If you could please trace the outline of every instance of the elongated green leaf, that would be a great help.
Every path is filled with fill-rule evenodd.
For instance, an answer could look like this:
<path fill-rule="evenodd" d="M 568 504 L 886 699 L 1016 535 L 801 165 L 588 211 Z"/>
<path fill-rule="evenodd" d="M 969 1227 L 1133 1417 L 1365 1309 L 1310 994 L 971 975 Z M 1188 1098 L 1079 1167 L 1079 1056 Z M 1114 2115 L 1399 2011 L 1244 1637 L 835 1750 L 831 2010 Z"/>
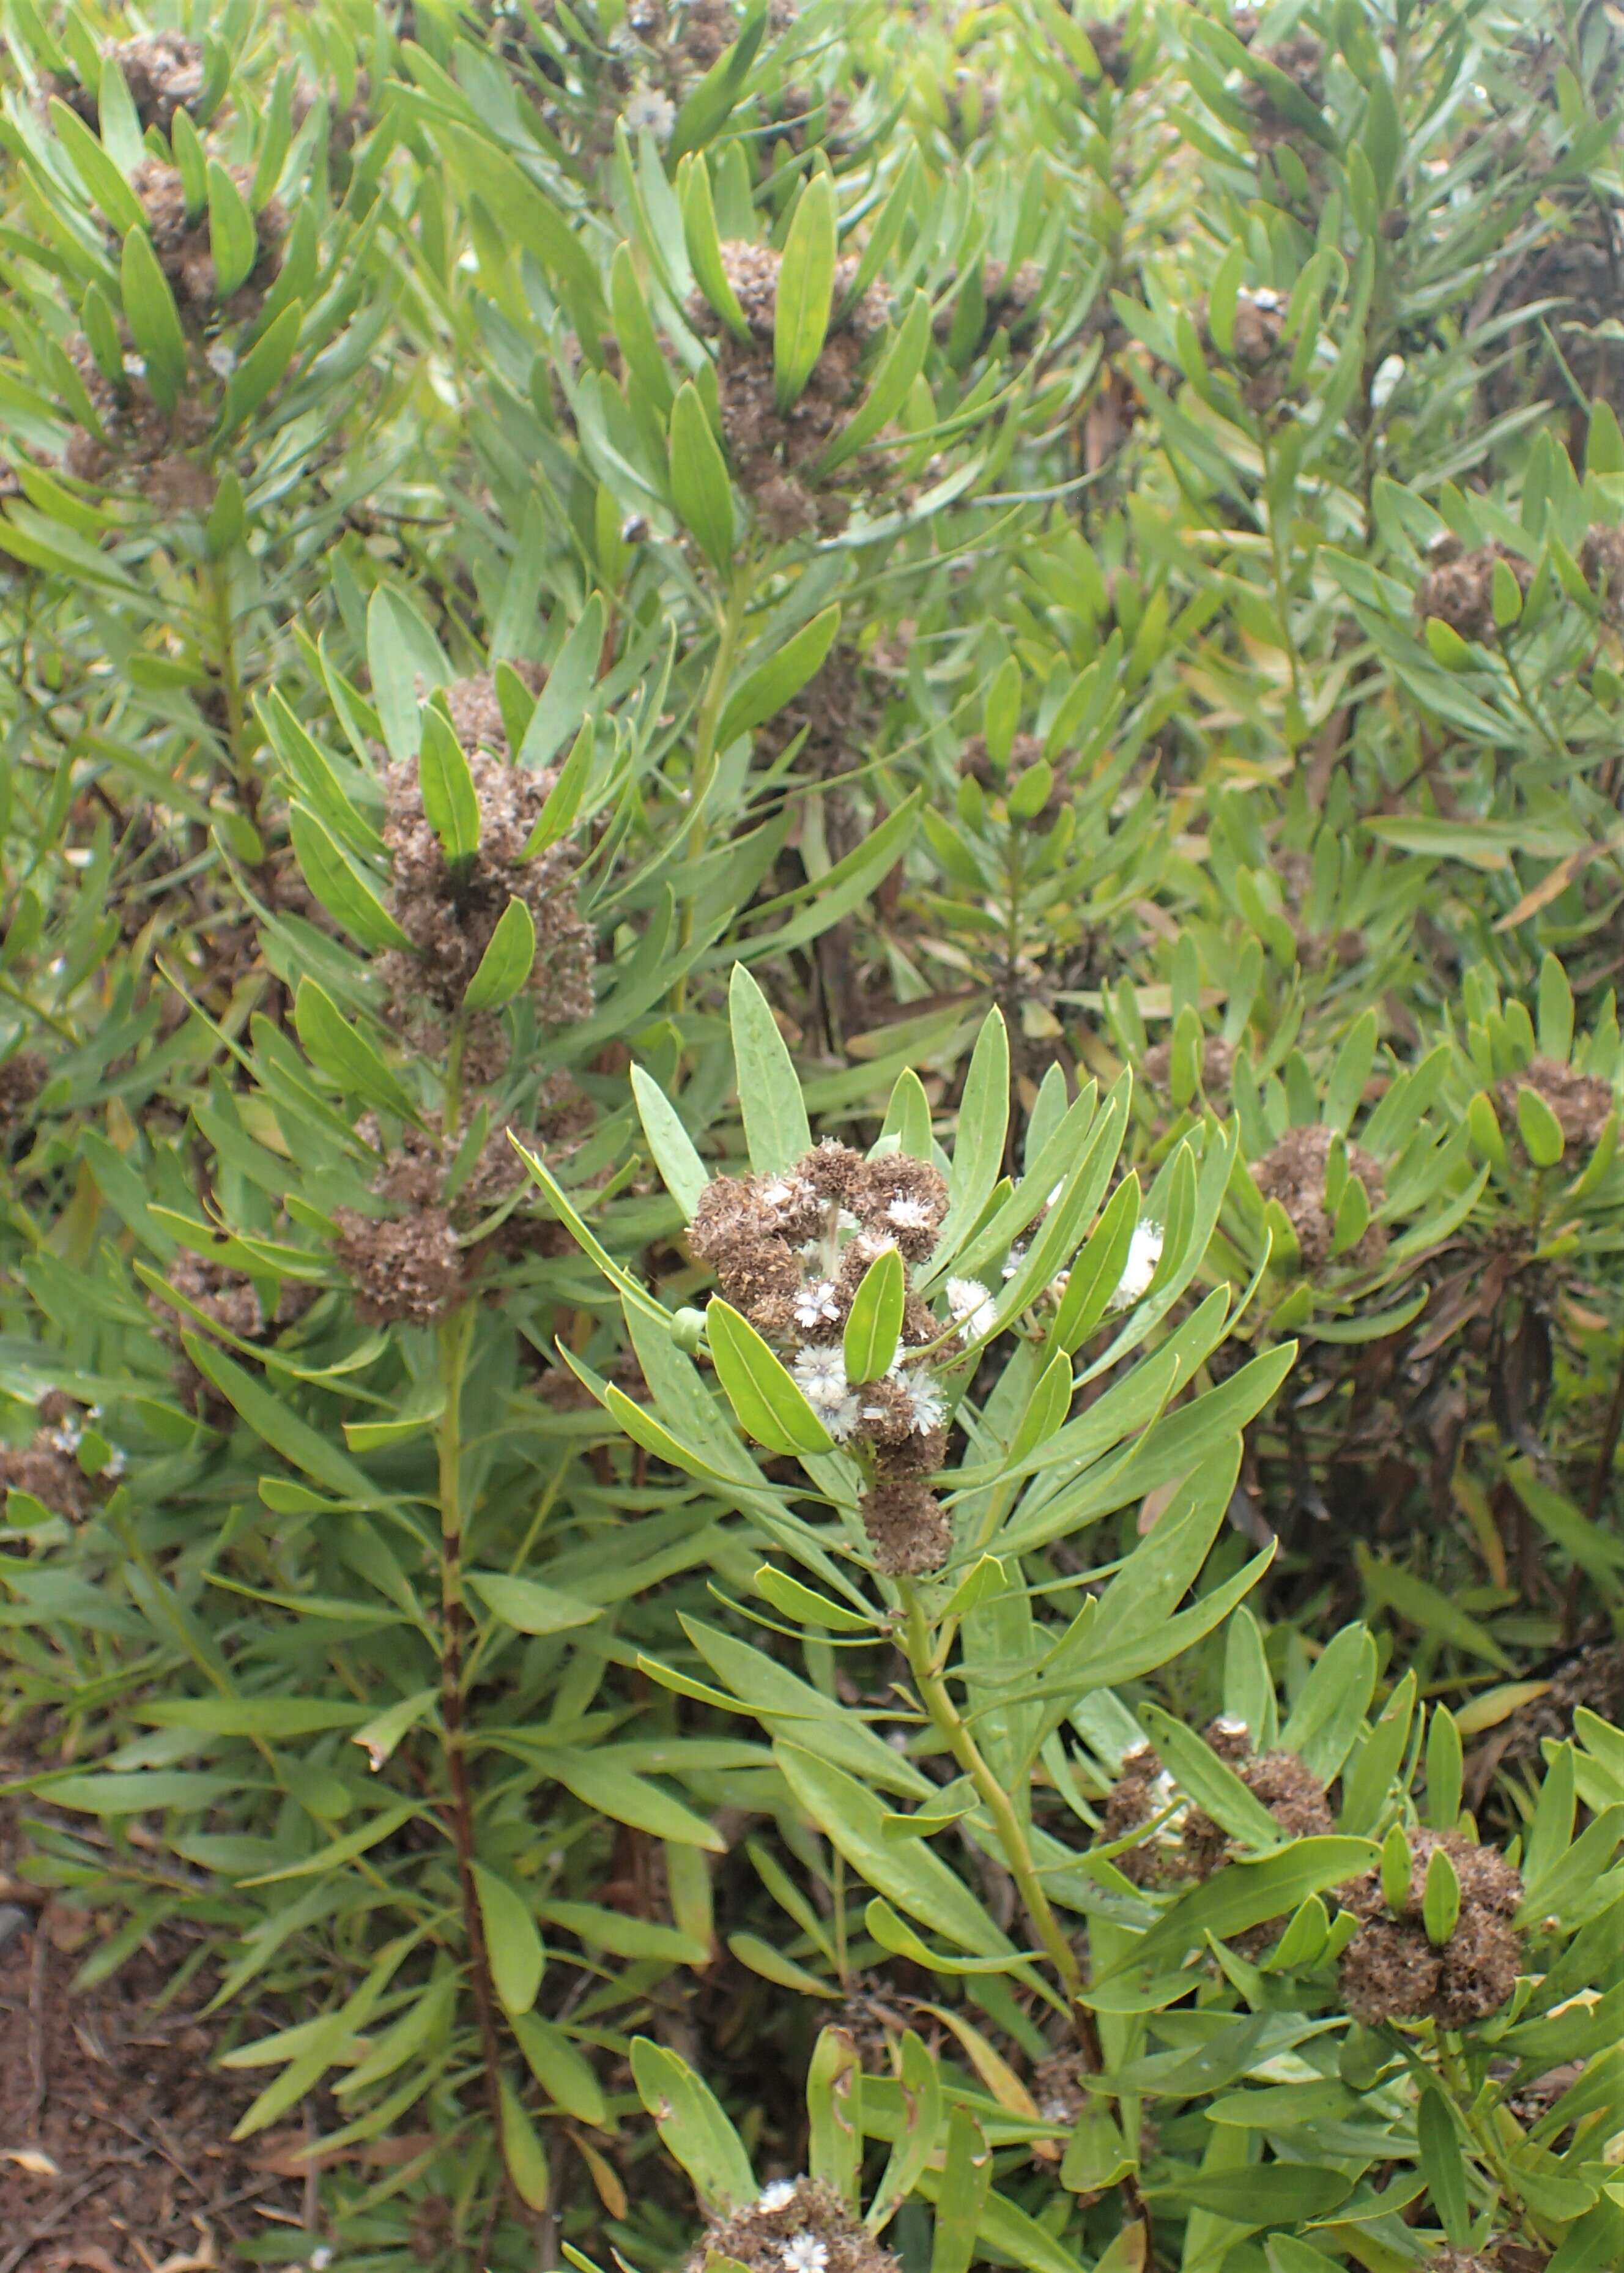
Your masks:
<path fill-rule="evenodd" d="M 466 862 L 478 848 L 481 814 L 469 761 L 447 718 L 432 704 L 423 710 L 418 763 L 419 784 L 425 812 L 449 863 Z"/>
<path fill-rule="evenodd" d="M 734 538 L 733 501 L 726 466 L 693 382 L 684 383 L 673 405 L 670 424 L 669 458 L 673 499 L 681 521 L 715 567 L 726 570 L 732 559 Z"/>
<path fill-rule="evenodd" d="M 330 998 L 314 979 L 306 977 L 300 981 L 295 1001 L 295 1022 L 299 1038 L 313 1062 L 341 1089 L 390 1114 L 415 1121 L 417 1112 L 407 1091 L 357 1026 L 344 1018 Z"/>
<path fill-rule="evenodd" d="M 795 1381 L 751 1324 L 719 1297 L 712 1297 L 706 1311 L 708 1341 L 718 1377 L 743 1429 L 769 1450 L 782 1455 L 814 1454 L 833 1451 L 834 1441 Z"/>
<path fill-rule="evenodd" d="M 473 1870 L 492 1980 L 506 2012 L 527 2013 L 534 2004 L 545 1969 L 545 1959 L 541 1937 L 528 1903 L 504 1877 L 476 1862 Z"/>
<path fill-rule="evenodd" d="M 644 2106 L 654 2119 L 664 2144 L 688 2175 L 703 2205 L 713 2214 L 725 2215 L 753 2200 L 757 2191 L 749 2160 L 735 2129 L 711 2092 L 679 2056 L 639 2036 L 631 2042 L 633 2079 Z"/>
<path fill-rule="evenodd" d="M 559 2108 L 579 2121 L 596 2127 L 605 2125 L 606 2112 L 603 2089 L 590 2063 L 561 2029 L 532 2012 L 509 2016 L 513 2032 L 533 2076 Z"/>
<path fill-rule="evenodd" d="M 686 1220 L 692 1221 L 710 1178 L 676 1111 L 658 1083 L 641 1067 L 634 1064 L 629 1076 L 639 1115 L 656 1166 L 668 1190 L 681 1208 Z"/>
<path fill-rule="evenodd" d="M 71 107 L 53 94 L 48 105 L 50 123 L 65 148 L 88 194 L 113 229 L 122 237 L 132 229 L 146 229 L 146 215 L 141 204 L 112 156 Z"/>
<path fill-rule="evenodd" d="M 463 1008 L 470 1012 L 487 1011 L 507 1003 L 523 988 L 530 977 L 536 953 L 535 921 L 526 903 L 515 896 L 508 900 L 463 996 Z"/>
<path fill-rule="evenodd" d="M 502 2157 L 507 2172 L 519 2198 L 528 2209 L 538 2211 L 546 2209 L 550 2190 L 550 2174 L 543 2144 L 511 2081 L 504 2074 L 500 2078 L 500 2101 Z"/>
<path fill-rule="evenodd" d="M 545 1757 L 546 1770 L 589 1808 L 660 1838 L 715 1852 L 725 1851 L 726 1842 L 718 1830 L 654 1782 L 615 1758 L 612 1750 L 578 1751 L 564 1748 L 548 1749 Z"/>
<path fill-rule="evenodd" d="M 800 1804 L 864 1881 L 902 1910 L 964 1949 L 982 1956 L 1014 1957 L 1012 1947 L 970 1891 L 924 1842 L 888 1840 L 883 1828 L 884 1810 L 872 1793 L 840 1769 L 782 1740 L 775 1748 L 785 1774 Z"/>
<path fill-rule="evenodd" d="M 778 281 L 774 332 L 775 387 L 778 409 L 786 412 L 800 396 L 822 352 L 830 321 L 837 251 L 837 206 L 832 175 L 823 171 L 809 179 L 791 221 Z"/>
<path fill-rule="evenodd" d="M 805 1104 L 787 1046 L 761 988 L 741 964 L 734 964 L 729 989 L 729 1010 L 739 1097 L 752 1170 L 762 1176 L 782 1173 L 811 1150 L 811 1136 Z"/>
<path fill-rule="evenodd" d="M 726 702 L 717 733 L 718 747 L 725 748 L 738 736 L 773 716 L 810 681 L 824 662 L 838 630 L 841 611 L 837 604 L 823 611 L 747 677 Z"/>
<path fill-rule="evenodd" d="M 376 951 L 390 949 L 410 952 L 410 942 L 350 853 L 337 843 L 319 817 L 304 806 L 295 804 L 289 810 L 289 825 L 296 858 L 314 896 L 362 947 Z"/>
<path fill-rule="evenodd" d="M 187 359 L 186 341 L 170 288 L 145 227 L 131 229 L 124 239 L 120 270 L 121 295 L 130 331 L 147 364 L 147 384 L 162 409 L 173 411 L 186 382 Z"/>
<path fill-rule="evenodd" d="M 183 1329 L 181 1341 L 188 1357 L 267 1446 L 294 1466 L 344 1498 L 369 1505 L 379 1497 L 370 1475 L 325 1435 L 309 1425 L 272 1392 L 260 1379 L 231 1359 L 218 1344 Z"/>
<path fill-rule="evenodd" d="M 847 1379 L 854 1384 L 874 1381 L 885 1375 L 896 1356 L 906 1301 L 906 1272 L 902 1257 L 896 1248 L 888 1248 L 869 1264 L 853 1296 L 844 1331 L 844 1360 Z"/>
<path fill-rule="evenodd" d="M 466 1573 L 466 1583 L 488 1606 L 492 1614 L 503 1624 L 526 1634 L 548 1634 L 568 1630 L 590 1622 L 602 1615 L 602 1607 L 523 1577 L 475 1570 Z"/>
<path fill-rule="evenodd" d="M 215 274 L 215 296 L 221 302 L 228 299 L 246 281 L 258 257 L 258 241 L 253 217 L 227 169 L 214 159 L 207 161 L 207 178 L 211 256 Z"/>

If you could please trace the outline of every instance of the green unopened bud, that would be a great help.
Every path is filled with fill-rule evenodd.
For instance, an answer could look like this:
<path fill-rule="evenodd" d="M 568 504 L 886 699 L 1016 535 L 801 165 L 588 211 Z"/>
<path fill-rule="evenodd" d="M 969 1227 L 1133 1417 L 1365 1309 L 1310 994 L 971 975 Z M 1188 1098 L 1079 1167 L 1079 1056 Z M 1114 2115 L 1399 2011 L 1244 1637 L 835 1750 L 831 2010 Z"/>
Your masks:
<path fill-rule="evenodd" d="M 1380 1863 L 1380 1878 L 1383 1897 L 1390 1910 L 1401 1915 L 1407 1909 L 1411 1864 L 1409 1842 L 1402 1826 L 1396 1823 L 1389 1828 L 1383 1843 Z"/>
<path fill-rule="evenodd" d="M 685 1305 L 673 1314 L 671 1323 L 672 1339 L 679 1348 L 690 1354 L 697 1351 L 704 1331 L 705 1318 L 703 1311 Z"/>

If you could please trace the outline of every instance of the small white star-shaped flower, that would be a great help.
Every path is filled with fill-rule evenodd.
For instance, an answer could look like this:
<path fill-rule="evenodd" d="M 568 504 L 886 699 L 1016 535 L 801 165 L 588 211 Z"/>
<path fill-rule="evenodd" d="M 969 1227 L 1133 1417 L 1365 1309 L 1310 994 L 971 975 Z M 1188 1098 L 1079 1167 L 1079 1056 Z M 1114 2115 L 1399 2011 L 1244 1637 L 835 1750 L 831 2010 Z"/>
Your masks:
<path fill-rule="evenodd" d="M 929 1230 L 934 1227 L 934 1212 L 926 1203 L 916 1198 L 900 1197 L 890 1202 L 883 1212 L 884 1219 L 902 1231 Z"/>
<path fill-rule="evenodd" d="M 973 1337 L 979 1337 L 989 1332 L 996 1322 L 996 1308 L 985 1286 L 978 1280 L 962 1278 L 949 1278 L 945 1291 L 949 1310 L 955 1323 L 965 1326 Z"/>
<path fill-rule="evenodd" d="M 793 1313 L 795 1323 L 804 1331 L 811 1331 L 822 1324 L 838 1322 L 840 1315 L 835 1284 L 826 1279 L 808 1283 L 794 1298 Z"/>
<path fill-rule="evenodd" d="M 797 2189 L 795 2182 L 785 2179 L 771 2182 L 762 2192 L 758 2198 L 757 2208 L 760 2212 L 772 2216 L 788 2207 L 794 2200 Z"/>
<path fill-rule="evenodd" d="M 793 2237 L 782 2246 L 782 2260 L 787 2273 L 824 2273 L 829 2262 L 828 2250 L 823 2243 L 809 2233 L 801 2233 Z"/>

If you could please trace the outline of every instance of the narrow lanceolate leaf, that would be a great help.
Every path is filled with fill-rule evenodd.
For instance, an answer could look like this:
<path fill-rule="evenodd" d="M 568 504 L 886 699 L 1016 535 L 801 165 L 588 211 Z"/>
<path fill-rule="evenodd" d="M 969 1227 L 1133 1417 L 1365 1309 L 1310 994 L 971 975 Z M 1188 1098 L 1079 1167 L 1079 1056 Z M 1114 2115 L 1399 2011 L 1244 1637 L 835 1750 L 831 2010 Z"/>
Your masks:
<path fill-rule="evenodd" d="M 786 411 L 800 396 L 821 354 L 829 326 L 837 253 L 837 216 L 834 184 L 831 175 L 821 172 L 808 182 L 792 221 L 778 280 L 774 336 L 775 386 L 779 411 Z"/>
<path fill-rule="evenodd" d="M 304 806 L 295 805 L 289 814 L 289 832 L 298 865 L 313 896 L 361 946 L 376 951 L 390 948 L 410 952 L 412 945 L 356 863 L 333 837 L 323 822 Z"/>
<path fill-rule="evenodd" d="M 1460 1915 L 1461 1888 L 1454 1861 L 1442 1847 L 1434 1849 L 1430 1857 L 1424 1887 L 1423 1921 L 1427 1938 L 1435 1947 L 1444 1947 L 1453 1936 Z"/>
<path fill-rule="evenodd" d="M 1209 1933 L 1222 1939 L 1295 1909 L 1309 1895 L 1342 1882 L 1371 1867 L 1379 1852 L 1370 1841 L 1334 1836 L 1304 1837 L 1270 1857 L 1233 1863 L 1179 1902 L 1109 1969 L 1112 1974 L 1155 1962 L 1172 1962 Z"/>
<path fill-rule="evenodd" d="M 503 2075 L 500 2087 L 502 2157 L 507 2172 L 522 2202 L 531 2210 L 541 2210 L 546 2207 L 549 2192 L 549 2171 L 542 2142 L 529 2115 L 511 2082 Z"/>
<path fill-rule="evenodd" d="M 126 319 L 134 341 L 146 362 L 147 384 L 161 409 L 174 410 L 186 381 L 187 356 L 185 338 L 169 282 L 160 265 L 145 227 L 131 229 L 124 239 L 120 272 L 121 292 Z"/>
<path fill-rule="evenodd" d="M 755 2198 L 756 2187 L 748 2155 L 732 2123 L 710 2090 L 678 2055 L 643 2037 L 634 2037 L 630 2049 L 634 2082 L 646 2110 L 654 2119 L 665 2146 L 688 2175 L 703 2206 L 712 2213 L 726 2214 Z"/>
<path fill-rule="evenodd" d="M 467 756 L 447 719 L 436 709 L 430 705 L 424 709 L 419 754 L 419 785 L 425 813 L 449 862 L 459 863 L 470 859 L 478 848 L 480 821 L 479 806 Z"/>
<path fill-rule="evenodd" d="M 729 1005 L 738 1092 L 751 1167 L 760 1176 L 781 1173 L 811 1150 L 810 1129 L 800 1085 L 786 1042 L 761 988 L 741 964 L 735 964 L 730 983 Z"/>
<path fill-rule="evenodd" d="M 1008 1457 L 1011 1466 L 1017 1466 L 1058 1429 L 1067 1416 L 1072 1395 L 1072 1361 L 1064 1349 L 1059 1349 L 1039 1377 L 1010 1443 Z"/>
<path fill-rule="evenodd" d="M 726 463 L 696 390 L 691 381 L 684 384 L 673 405 L 670 424 L 669 457 L 673 501 L 682 521 L 714 566 L 725 570 L 733 558 L 734 525 L 733 499 Z"/>
<path fill-rule="evenodd" d="M 656 1166 L 666 1187 L 689 1222 L 695 1215 L 710 1178 L 677 1113 L 657 1081 L 642 1068 L 633 1065 L 630 1077 L 639 1115 Z"/>
<path fill-rule="evenodd" d="M 50 123 L 65 147 L 87 192 L 113 229 L 122 236 L 132 229 L 146 229 L 146 216 L 139 201 L 110 154 L 65 102 L 52 95 L 48 108 Z"/>
<path fill-rule="evenodd" d="M 751 1324 L 719 1297 L 712 1297 L 707 1310 L 707 1338 L 718 1377 L 742 1429 L 771 1452 L 787 1456 L 828 1452 L 835 1443 L 796 1383 Z"/>
<path fill-rule="evenodd" d="M 880 1379 L 896 1358 L 906 1299 L 906 1273 L 902 1257 L 896 1248 L 888 1248 L 871 1263 L 854 1294 L 844 1332 L 844 1359 L 847 1379 L 854 1384 Z"/>
<path fill-rule="evenodd" d="M 529 979 L 536 954 L 536 934 L 533 918 L 526 903 L 515 896 L 509 899 L 465 993 L 462 1005 L 470 1013 L 500 1008 L 518 994 Z"/>
<path fill-rule="evenodd" d="M 776 714 L 811 679 L 825 660 L 838 629 L 841 611 L 838 604 L 823 610 L 748 676 L 727 701 L 717 734 L 718 747 L 726 748 L 736 737 Z"/>
<path fill-rule="evenodd" d="M 295 1001 L 295 1022 L 299 1039 L 318 1068 L 342 1091 L 401 1118 L 416 1120 L 416 1107 L 407 1091 L 352 1019 L 346 1018 L 316 981 L 307 977 L 300 981 Z"/>
<path fill-rule="evenodd" d="M 211 254 L 215 274 L 215 297 L 227 300 L 247 281 L 258 256 L 258 239 L 252 215 L 227 169 L 212 158 L 207 163 L 207 175 Z"/>
<path fill-rule="evenodd" d="M 492 1979 L 506 2012 L 526 2013 L 533 2007 L 545 1969 L 545 1954 L 538 1929 L 528 1904 L 505 1878 L 476 1862 L 473 1871 Z"/>

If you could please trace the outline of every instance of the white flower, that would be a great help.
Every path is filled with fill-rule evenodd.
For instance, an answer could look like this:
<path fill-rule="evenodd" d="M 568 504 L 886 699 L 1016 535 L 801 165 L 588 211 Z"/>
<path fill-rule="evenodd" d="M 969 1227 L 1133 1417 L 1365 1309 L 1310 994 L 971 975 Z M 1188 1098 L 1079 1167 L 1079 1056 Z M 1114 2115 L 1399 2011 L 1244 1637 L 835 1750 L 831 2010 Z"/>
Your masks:
<path fill-rule="evenodd" d="M 125 1471 L 126 1459 L 123 1451 L 116 1446 L 111 1449 L 101 1470 L 101 1475 L 105 1480 L 117 1480 Z"/>
<path fill-rule="evenodd" d="M 822 1324 L 838 1322 L 839 1308 L 834 1282 L 825 1279 L 813 1281 L 803 1287 L 794 1299 L 793 1314 L 795 1323 L 804 1331 L 812 1331 Z"/>
<path fill-rule="evenodd" d="M 811 2234 L 803 2232 L 796 2235 L 782 2245 L 781 2256 L 786 2273 L 825 2273 L 829 2260 L 828 2250 L 824 2244 Z"/>
<path fill-rule="evenodd" d="M 675 108 L 670 100 L 658 90 L 645 86 L 635 88 L 625 107 L 623 118 L 628 134 L 634 135 L 643 131 L 650 131 L 658 142 L 668 139 L 675 121 Z"/>
<path fill-rule="evenodd" d="M 1245 1737 L 1250 1735 L 1249 1724 L 1243 1719 L 1226 1715 L 1217 1719 L 1214 1725 L 1217 1733 L 1229 1737 Z"/>
<path fill-rule="evenodd" d="M 933 1230 L 935 1219 L 932 1210 L 926 1203 L 916 1198 L 899 1197 L 890 1203 L 883 1212 L 885 1219 L 902 1231 Z"/>
<path fill-rule="evenodd" d="M 82 1438 L 82 1428 L 77 1420 L 70 1418 L 64 1420 L 50 1435 L 49 1442 L 54 1449 L 65 1456 L 71 1457 L 77 1453 Z"/>
<path fill-rule="evenodd" d="M 819 1412 L 838 1407 L 850 1394 L 843 1354 L 838 1347 L 807 1347 L 796 1354 L 790 1370 L 809 1404 Z"/>
<path fill-rule="evenodd" d="M 938 1388 L 921 1367 L 904 1369 L 893 1367 L 892 1373 L 909 1399 L 913 1426 L 919 1434 L 929 1434 L 941 1425 L 945 1416 L 945 1405 Z"/>
<path fill-rule="evenodd" d="M 850 1233 L 859 1228 L 860 1218 L 847 1207 L 842 1206 L 838 1210 L 836 1228 L 840 1233 Z M 893 1242 L 886 1242 L 883 1244 L 889 1244 Z"/>
<path fill-rule="evenodd" d="M 803 1205 L 810 1196 L 809 1188 L 804 1179 L 797 1177 L 778 1176 L 769 1181 L 761 1189 L 760 1198 L 766 1206 L 779 1214 Z"/>
<path fill-rule="evenodd" d="M 996 1319 L 996 1308 L 985 1286 L 978 1280 L 960 1278 L 949 1278 L 945 1291 L 949 1310 L 955 1323 L 966 1325 L 973 1337 L 980 1337 L 991 1330 Z"/>
<path fill-rule="evenodd" d="M 852 1433 L 860 1416 L 860 1399 L 848 1385 L 842 1353 L 838 1347 L 814 1347 L 799 1351 L 791 1366 L 792 1375 L 814 1411 L 835 1441 L 842 1441 Z"/>
<path fill-rule="evenodd" d="M 757 2211 L 770 2215 L 775 2214 L 788 2207 L 794 2199 L 797 2190 L 795 2182 L 785 2179 L 770 2183 L 762 2192 L 757 2202 Z"/>
<path fill-rule="evenodd" d="M 1026 1248 L 1025 1242 L 1017 1242 L 1011 1246 L 1002 1271 L 1002 1276 L 1005 1281 L 1011 1280 L 1026 1260 Z"/>
<path fill-rule="evenodd" d="M 209 346 L 206 351 L 205 359 L 212 371 L 222 379 L 230 378 L 236 367 L 237 358 L 235 349 L 229 342 L 216 341 Z"/>
<path fill-rule="evenodd" d="M 1148 1219 L 1142 1219 L 1134 1228 L 1123 1272 L 1111 1299 L 1110 1308 L 1114 1310 L 1127 1308 L 1144 1295 L 1154 1277 L 1162 1252 L 1163 1236 L 1162 1227 Z"/>

